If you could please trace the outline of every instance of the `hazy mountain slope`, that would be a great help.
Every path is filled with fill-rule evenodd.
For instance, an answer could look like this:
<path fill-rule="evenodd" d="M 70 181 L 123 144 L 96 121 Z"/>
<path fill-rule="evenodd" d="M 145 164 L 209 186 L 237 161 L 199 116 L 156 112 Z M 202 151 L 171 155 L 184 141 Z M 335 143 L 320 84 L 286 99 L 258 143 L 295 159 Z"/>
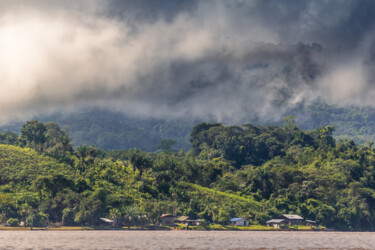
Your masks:
<path fill-rule="evenodd" d="M 51 117 L 49 118 L 66 128 L 73 139 L 75 145 L 93 145 L 100 148 L 108 150 L 130 148 L 136 148 L 148 151 L 155 151 L 160 143 L 161 139 L 172 139 L 176 140 L 175 148 L 189 148 L 188 140 L 188 136 L 193 125 L 185 122 L 175 121 L 151 120 L 138 119 L 127 117 L 120 113 L 101 110 L 92 110 L 67 116 L 61 116 Z"/>
<path fill-rule="evenodd" d="M 107 150 L 136 148 L 147 151 L 156 151 L 162 139 L 172 139 L 176 141 L 174 148 L 187 150 L 190 148 L 189 139 L 190 131 L 196 122 L 190 121 L 143 119 L 128 117 L 121 113 L 104 110 L 95 109 L 91 109 L 80 112 L 67 115 L 57 114 L 41 117 L 34 118 L 44 122 L 51 121 L 56 122 L 63 128 L 67 130 L 75 146 L 82 145 L 92 145 L 99 148 Z M 0 132 L 9 131 L 19 132 L 23 122 L 13 123 L 0 127 Z"/>
<path fill-rule="evenodd" d="M 176 143 L 173 148 L 189 150 L 190 146 L 189 140 L 191 128 L 200 121 L 151 119 L 143 119 L 126 116 L 121 113 L 111 111 L 95 109 L 88 110 L 68 115 L 55 114 L 50 116 L 36 117 L 36 119 L 43 121 L 52 121 L 57 123 L 68 131 L 75 145 L 92 145 L 107 150 L 136 148 L 148 151 L 155 151 L 160 143 L 161 139 L 174 139 Z M 331 125 L 335 127 L 334 137 L 337 139 L 345 138 L 352 139 L 358 144 L 362 144 L 368 141 L 375 141 L 375 108 L 370 107 L 340 106 L 328 104 L 320 99 L 310 104 L 290 113 L 297 117 L 297 124 L 303 129 L 314 129 L 320 126 L 324 126 Z M 18 133 L 23 122 L 10 124 L 0 127 L 0 132 L 9 131 L 14 131 Z M 264 125 L 262 122 L 257 121 L 255 124 Z M 281 124 L 281 121 L 274 123 Z M 244 121 L 249 122 L 254 123 L 254 121 Z"/>
<path fill-rule="evenodd" d="M 334 135 L 336 139 L 353 139 L 358 144 L 362 144 L 368 142 L 375 142 L 375 108 L 368 106 L 361 107 L 355 106 L 341 106 L 329 104 L 321 100 L 317 100 L 312 104 L 303 108 L 302 113 L 301 111 L 296 113 L 298 125 L 303 129 L 313 129 L 322 126 L 330 125 L 335 127 Z"/>

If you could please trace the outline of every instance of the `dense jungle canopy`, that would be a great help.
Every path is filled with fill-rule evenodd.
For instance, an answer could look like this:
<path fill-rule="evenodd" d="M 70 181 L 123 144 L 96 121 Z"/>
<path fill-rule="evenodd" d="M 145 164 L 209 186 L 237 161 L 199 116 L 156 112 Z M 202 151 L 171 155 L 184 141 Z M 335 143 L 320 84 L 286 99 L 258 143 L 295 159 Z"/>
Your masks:
<path fill-rule="evenodd" d="M 257 126 L 250 124 L 238 126 L 224 126 L 218 123 L 200 123 L 193 127 L 190 138 L 192 148 L 187 153 L 183 150 L 177 152 L 172 149 L 173 141 L 165 142 L 155 154 L 135 149 L 110 151 L 84 145 L 73 148 L 69 135 L 57 124 L 50 122 L 29 121 L 22 126 L 20 136 L 12 132 L 0 133 L 0 222 L 22 221 L 39 225 L 55 224 L 70 225 L 98 225 L 100 217 L 118 218 L 126 225 L 149 222 L 155 224 L 162 213 L 174 213 L 207 220 L 216 223 L 227 223 L 231 217 L 246 217 L 254 224 L 264 224 L 266 220 L 284 213 L 296 213 L 330 228 L 345 230 L 375 230 L 375 152 L 370 143 L 359 146 L 349 139 L 336 141 L 333 137 L 334 128 L 329 126 L 307 131 L 297 128 L 294 117 L 286 117 L 282 126 Z"/>

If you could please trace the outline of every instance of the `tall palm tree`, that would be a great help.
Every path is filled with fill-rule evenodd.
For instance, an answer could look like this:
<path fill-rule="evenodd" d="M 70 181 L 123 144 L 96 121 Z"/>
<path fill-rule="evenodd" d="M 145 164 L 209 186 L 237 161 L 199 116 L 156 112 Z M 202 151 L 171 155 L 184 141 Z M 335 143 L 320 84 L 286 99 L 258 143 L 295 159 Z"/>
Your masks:
<path fill-rule="evenodd" d="M 115 223 L 114 221 L 115 226 L 118 226 L 115 224 L 119 224 L 120 223 L 121 213 L 119 209 L 117 208 L 113 208 L 111 209 L 110 209 L 109 213 L 109 217 L 115 221 Z"/>
<path fill-rule="evenodd" d="M 63 153 L 64 156 L 66 152 L 70 152 L 70 154 L 73 150 L 71 140 L 67 134 L 65 134 L 59 138 L 59 142 L 58 144 Z"/>
<path fill-rule="evenodd" d="M 136 220 L 139 213 L 139 211 L 137 207 L 133 206 L 128 206 L 124 208 L 123 208 L 122 212 L 124 220 L 124 221 L 128 227 L 129 230 L 130 228 L 130 226 L 134 224 Z"/>

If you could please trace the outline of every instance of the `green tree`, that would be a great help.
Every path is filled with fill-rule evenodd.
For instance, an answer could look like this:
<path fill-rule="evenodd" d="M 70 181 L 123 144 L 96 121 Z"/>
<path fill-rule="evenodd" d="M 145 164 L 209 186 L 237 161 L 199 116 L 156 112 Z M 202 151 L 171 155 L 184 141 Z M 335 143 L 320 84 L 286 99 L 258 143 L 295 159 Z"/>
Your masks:
<path fill-rule="evenodd" d="M 72 143 L 71 140 L 67 134 L 63 134 L 65 135 L 60 136 L 58 141 L 58 145 L 61 150 L 63 155 L 65 155 L 67 152 L 72 153 L 73 151 Z"/>
<path fill-rule="evenodd" d="M 134 173 L 137 168 L 138 172 L 139 170 L 140 176 L 142 176 L 143 171 L 151 167 L 152 165 L 151 159 L 150 159 L 142 152 L 138 150 L 135 150 L 130 153 L 129 160 L 133 167 Z"/>
<path fill-rule="evenodd" d="M 122 209 L 123 218 L 123 222 L 125 223 L 129 230 L 131 228 L 129 227 L 133 225 L 136 223 L 138 215 L 139 215 L 139 210 L 137 207 L 133 206 L 127 206 Z"/>
<path fill-rule="evenodd" d="M 12 132 L 7 132 L 3 133 L 0 133 L 0 144 L 17 145 L 18 143 L 18 135 L 16 133 Z"/>
<path fill-rule="evenodd" d="M 71 226 L 75 225 L 74 220 L 74 211 L 69 208 L 65 208 L 62 212 L 62 225 L 67 226 Z"/>
<path fill-rule="evenodd" d="M 288 116 L 283 118 L 283 124 L 285 129 L 292 130 L 296 128 L 297 128 L 296 121 L 296 117 L 292 115 L 290 115 Z"/>
<path fill-rule="evenodd" d="M 46 128 L 43 123 L 40 122 L 36 120 L 26 122 L 22 127 L 21 130 L 21 136 L 26 140 L 28 144 L 32 145 L 36 151 L 43 151 L 43 145 L 46 141 L 47 140 L 46 133 Z"/>
<path fill-rule="evenodd" d="M 56 157 L 63 157 L 68 152 L 72 152 L 73 150 L 71 141 L 68 135 L 65 131 L 61 129 L 59 125 L 53 122 L 48 122 L 44 124 L 46 128 L 46 139 L 45 146 L 46 152 Z"/>

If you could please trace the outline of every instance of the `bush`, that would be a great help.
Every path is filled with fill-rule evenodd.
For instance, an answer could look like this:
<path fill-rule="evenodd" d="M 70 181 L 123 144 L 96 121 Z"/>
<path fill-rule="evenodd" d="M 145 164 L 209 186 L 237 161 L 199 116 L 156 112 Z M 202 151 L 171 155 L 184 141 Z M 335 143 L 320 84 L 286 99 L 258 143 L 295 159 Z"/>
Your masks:
<path fill-rule="evenodd" d="M 209 225 L 208 221 L 206 219 L 202 219 L 201 222 L 201 226 L 204 226 L 202 227 Z"/>
<path fill-rule="evenodd" d="M 37 213 L 35 214 L 31 214 L 27 217 L 25 222 L 26 226 L 31 227 L 43 227 L 47 225 L 47 223 L 48 219 L 46 214 L 42 213 Z"/>
<path fill-rule="evenodd" d="M 10 218 L 7 220 L 7 224 L 9 224 L 11 226 L 18 226 L 19 224 L 19 220 L 16 218 Z"/>
<path fill-rule="evenodd" d="M 66 208 L 61 212 L 63 213 L 62 218 L 62 224 L 65 226 L 71 226 L 75 225 L 74 218 L 74 213 L 71 209 L 67 208 Z"/>

